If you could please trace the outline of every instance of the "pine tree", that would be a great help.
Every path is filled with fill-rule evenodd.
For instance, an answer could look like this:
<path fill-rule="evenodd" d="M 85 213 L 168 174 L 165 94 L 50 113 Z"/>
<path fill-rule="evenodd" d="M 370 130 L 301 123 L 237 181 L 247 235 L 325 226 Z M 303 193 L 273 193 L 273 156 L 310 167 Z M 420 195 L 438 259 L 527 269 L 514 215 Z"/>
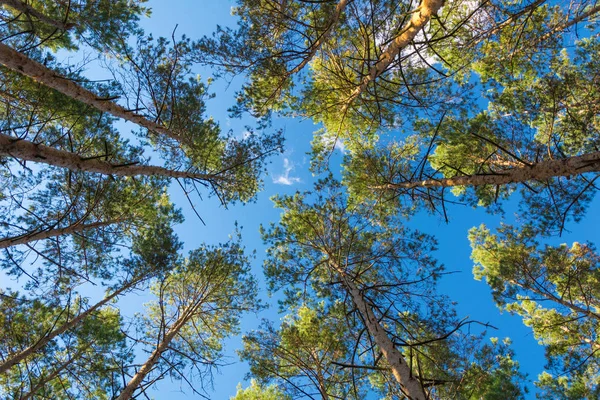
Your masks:
<path fill-rule="evenodd" d="M 525 226 L 520 229 L 506 225 L 499 229 L 498 235 L 493 234 L 484 226 L 471 230 L 470 237 L 473 249 L 474 273 L 477 279 L 485 279 L 490 286 L 498 307 L 521 316 L 525 324 L 531 328 L 535 337 L 546 349 L 547 370 L 540 375 L 536 384 L 540 389 L 542 398 L 565 398 L 574 399 L 595 398 L 600 392 L 598 383 L 599 359 L 597 354 L 600 347 L 597 334 L 600 328 L 599 299 L 600 258 L 591 244 L 574 243 L 570 247 L 565 244 L 558 246 L 541 246 L 537 238 L 539 233 L 532 226 Z"/>
<path fill-rule="evenodd" d="M 137 369 L 122 371 L 131 377 L 118 396 L 118 400 L 130 399 L 134 394 L 144 393 L 146 389 L 167 374 L 188 383 L 194 392 L 200 389 L 194 386 L 198 383 L 203 386 L 203 378 L 218 366 L 223 350 L 221 341 L 239 331 L 239 319 L 242 313 L 259 310 L 260 306 L 256 299 L 256 282 L 249 272 L 249 261 L 238 238 L 220 246 L 204 246 L 191 252 L 185 260 L 178 260 L 177 266 L 162 279 L 158 279 L 151 289 L 157 300 L 148 305 L 145 315 L 140 316 L 140 343 L 148 343 L 147 350 L 149 356 Z"/>

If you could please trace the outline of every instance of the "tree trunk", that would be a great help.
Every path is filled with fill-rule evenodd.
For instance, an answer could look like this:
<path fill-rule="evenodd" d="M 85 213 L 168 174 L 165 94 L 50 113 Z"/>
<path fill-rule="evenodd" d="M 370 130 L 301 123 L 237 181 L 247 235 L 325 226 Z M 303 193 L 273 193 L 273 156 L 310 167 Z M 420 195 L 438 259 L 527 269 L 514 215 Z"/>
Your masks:
<path fill-rule="evenodd" d="M 104 175 L 127 176 L 160 176 L 172 178 L 187 178 L 201 180 L 216 180 L 221 179 L 215 175 L 194 173 L 182 171 L 172 170 L 156 166 L 127 164 L 117 165 L 95 158 L 86 158 L 73 153 L 34 143 L 22 139 L 18 139 L 4 134 L 0 134 L 0 154 L 8 155 L 23 160 L 43 163 L 46 164 L 66 168 L 72 171 L 81 171 L 95 173 L 99 173 Z"/>
<path fill-rule="evenodd" d="M 152 121 L 141 115 L 130 111 L 119 105 L 109 100 L 100 98 L 95 94 L 87 89 L 79 85 L 68 78 L 60 76 L 55 72 L 34 60 L 4 44 L 0 42 L 0 63 L 10 69 L 28 77 L 67 96 L 82 102 L 101 111 L 134 123 L 155 132 L 163 134 L 177 141 L 184 140 L 179 135 L 164 126 Z"/>
<path fill-rule="evenodd" d="M 553 28 L 548 32 L 541 37 L 536 41 L 536 44 L 540 43 L 548 39 L 553 36 L 558 32 L 563 31 L 572 26 L 584 20 L 589 17 L 594 15 L 600 12 L 600 3 L 594 7 L 591 8 L 587 11 L 583 13 L 564 23 L 558 25 Z"/>
<path fill-rule="evenodd" d="M 22 351 L 13 355 L 9 355 L 7 360 L 0 365 L 0 375 L 15 365 L 19 363 L 45 346 L 49 342 L 56 337 L 76 326 L 92 313 L 141 281 L 142 280 L 137 279 L 122 286 L 122 287 L 74 318 L 64 324 L 46 335 L 40 339 L 34 344 Z"/>
<path fill-rule="evenodd" d="M 549 290 L 542 290 L 543 286 L 536 281 L 538 280 L 533 280 L 531 283 L 527 281 L 523 283 L 510 279 L 506 281 L 513 285 L 517 286 L 526 290 L 530 290 L 538 295 L 542 298 L 553 301 L 574 312 L 582 314 L 587 317 L 595 319 L 600 323 L 600 315 L 596 312 L 592 311 L 592 306 L 588 306 L 588 308 L 584 308 L 571 301 L 564 300 L 563 297 L 556 294 Z M 528 276 L 532 276 L 530 271 L 528 271 L 526 267 L 521 267 L 527 274 Z"/>
<path fill-rule="evenodd" d="M 163 353 L 168 349 L 168 347 L 175 336 L 188 321 L 193 313 L 193 311 L 189 310 L 181 314 L 182 315 L 167 332 L 161 342 L 160 342 L 140 369 L 131 379 L 123 390 L 115 400 L 127 400 L 131 399 L 135 391 L 139 386 L 158 361 Z"/>
<path fill-rule="evenodd" d="M 27 14 L 36 18 L 40 21 L 49 25 L 53 26 L 62 31 L 67 31 L 75 26 L 72 24 L 66 23 L 62 21 L 58 21 L 51 18 L 40 12 L 25 2 L 20 0 L 0 0 L 0 5 L 7 5 L 12 8 L 22 13 Z"/>
<path fill-rule="evenodd" d="M 550 178 L 564 176 L 573 176 L 588 172 L 600 172 L 600 152 L 596 152 L 562 159 L 543 161 L 533 165 L 514 168 L 491 174 L 479 175 L 458 176 L 452 178 L 434 179 L 412 182 L 391 183 L 383 185 L 371 186 L 372 189 L 385 189 L 396 190 L 403 189 L 443 187 L 464 186 L 499 185 L 524 182 L 533 180 L 542 181 Z"/>
<path fill-rule="evenodd" d="M 367 87 L 370 82 L 374 80 L 386 70 L 398 55 L 402 49 L 409 45 L 419 32 L 430 20 L 433 15 L 436 15 L 439 10 L 444 4 L 444 0 L 422 0 L 418 8 L 412 11 L 412 15 L 408 23 L 394 39 L 388 47 L 379 57 L 378 61 L 370 68 L 369 72 L 362 80 L 360 84 L 352 93 L 343 106 L 343 113 L 347 110 L 353 101 L 358 98 Z"/>
<path fill-rule="evenodd" d="M 427 400 L 427 396 L 420 382 L 413 374 L 411 369 L 405 360 L 403 356 L 397 349 L 379 322 L 370 306 L 368 305 L 360 291 L 352 281 L 347 276 L 344 270 L 334 263 L 330 261 L 330 266 L 339 274 L 345 288 L 362 317 L 369 332 L 390 366 L 395 379 L 399 384 L 403 393 L 406 395 L 409 400 Z"/>
<path fill-rule="evenodd" d="M 114 224 L 123 221 L 117 220 L 110 220 L 108 221 L 102 221 L 86 224 L 77 222 L 67 227 L 55 229 L 34 230 L 21 235 L 0 239 L 0 249 L 2 249 L 18 245 L 49 238 L 63 235 L 67 235 L 81 232 L 88 229 L 93 229 Z"/>

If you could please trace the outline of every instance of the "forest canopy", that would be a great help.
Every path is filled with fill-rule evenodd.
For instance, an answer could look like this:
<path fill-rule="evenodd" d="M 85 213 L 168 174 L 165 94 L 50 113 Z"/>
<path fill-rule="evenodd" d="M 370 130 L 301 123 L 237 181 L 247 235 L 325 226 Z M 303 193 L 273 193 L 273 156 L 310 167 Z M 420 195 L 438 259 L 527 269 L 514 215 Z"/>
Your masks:
<path fill-rule="evenodd" d="M 239 0 L 215 4 L 190 2 L 184 14 L 160 15 L 161 0 L 0 0 L 0 399 L 124 399 L 162 397 L 174 389 L 191 398 L 272 399 L 600 399 L 600 257 L 595 244 L 599 238 L 593 222 L 600 165 L 600 3 L 596 0 L 557 1 L 535 0 Z M 497 323 L 501 311 L 520 322 L 538 350 L 515 344 L 523 334 Z M 464 301 L 496 308 L 491 312 L 464 313 Z M 194 20 L 198 30 L 181 33 L 177 18 Z M 230 19 L 219 21 L 208 10 L 229 9 Z M 487 297 L 470 291 L 474 279 L 486 286 Z M 522 368 L 534 352 L 543 353 L 535 367 Z M 307 148 L 306 161 L 292 162 L 292 153 Z M 471 260 L 459 258 L 461 242 L 471 248 Z M 438 259 L 443 247 L 457 248 L 452 257 Z M 218 376 L 233 370 L 238 382 Z M 437 238 L 442 224 L 452 237 Z M 272 167 L 283 160 L 282 176 Z"/>

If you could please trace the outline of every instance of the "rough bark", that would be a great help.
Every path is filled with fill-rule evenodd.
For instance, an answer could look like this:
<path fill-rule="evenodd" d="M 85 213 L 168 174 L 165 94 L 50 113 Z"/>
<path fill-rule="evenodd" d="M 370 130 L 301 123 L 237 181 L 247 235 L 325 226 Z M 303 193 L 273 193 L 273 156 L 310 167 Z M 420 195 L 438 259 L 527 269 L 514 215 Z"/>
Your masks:
<path fill-rule="evenodd" d="M 338 274 L 339 274 L 345 288 L 365 323 L 367 330 L 372 336 L 374 341 L 381 351 L 384 357 L 389 364 L 395 379 L 399 384 L 403 392 L 409 400 L 425 400 L 428 398 L 420 381 L 413 374 L 411 369 L 404 358 L 401 352 L 399 352 L 379 322 L 372 309 L 365 300 L 362 294 L 355 284 L 348 278 L 344 270 L 339 266 L 332 262 L 329 263 Z"/>
<path fill-rule="evenodd" d="M 72 171 L 80 171 L 117 176 L 160 176 L 172 178 L 185 178 L 201 180 L 218 180 L 222 178 L 215 175 L 207 174 L 202 174 L 184 171 L 173 170 L 157 166 L 129 164 L 114 164 L 95 158 L 86 158 L 76 154 L 20 139 L 15 138 L 4 134 L 0 134 L 0 155 L 8 155 L 23 160 L 37 162 L 60 167 L 66 168 Z"/>
<path fill-rule="evenodd" d="M 310 47 L 308 55 L 303 59 L 301 63 L 287 73 L 288 77 L 298 72 L 304 68 L 312 59 L 317 52 L 328 38 L 341 15 L 347 4 L 348 0 L 340 0 L 336 6 L 334 12 L 328 22 L 326 29 Z"/>
<path fill-rule="evenodd" d="M 127 290 L 131 288 L 140 282 L 140 280 L 134 280 L 122 286 L 122 287 L 88 309 L 46 335 L 40 339 L 34 344 L 18 353 L 8 356 L 7 360 L 0 365 L 0 374 L 4 373 L 14 366 L 41 349 L 56 337 L 80 324 L 84 319 L 102 307 Z"/>
<path fill-rule="evenodd" d="M 21 0 L 0 0 L 0 5 L 7 5 L 12 8 L 22 13 L 27 14 L 34 17 L 40 21 L 47 24 L 55 27 L 61 30 L 66 31 L 74 27 L 74 24 L 67 23 L 53 19 L 35 9 L 35 8 Z"/>
<path fill-rule="evenodd" d="M 4 44 L 0 42 L 0 64 L 12 70 L 29 77 L 42 84 L 101 111 L 131 122 L 157 133 L 163 134 L 175 140 L 179 141 L 184 140 L 177 133 L 173 132 L 164 126 L 152 121 L 141 115 L 130 111 L 114 102 L 107 99 L 99 98 L 96 94 L 65 77 L 60 76 L 54 71 L 48 68 L 34 60 Z"/>
<path fill-rule="evenodd" d="M 21 235 L 0 239 L 0 249 L 2 249 L 18 245 L 49 238 L 77 233 L 81 232 L 88 229 L 93 229 L 114 224 L 122 221 L 118 220 L 110 220 L 108 221 L 102 221 L 86 224 L 78 222 L 67 227 L 55 229 L 34 230 Z"/>
<path fill-rule="evenodd" d="M 413 182 L 390 183 L 385 185 L 371 186 L 372 189 L 388 189 L 393 190 L 421 188 L 464 186 L 499 185 L 524 182 L 533 180 L 542 181 L 555 177 L 566 176 L 573 176 L 589 172 L 600 172 L 600 151 L 568 158 L 543 161 L 532 165 L 509 169 L 499 172 L 482 175 L 477 175 L 459 176 L 451 178 L 435 179 L 431 179 Z"/>
<path fill-rule="evenodd" d="M 358 98 L 367 87 L 371 81 L 373 81 L 383 73 L 390 65 L 398 55 L 402 49 L 409 45 L 419 32 L 430 20 L 432 16 L 436 15 L 439 10 L 444 4 L 444 0 L 422 0 L 420 6 L 412 12 L 412 16 L 407 24 L 395 38 L 385 51 L 379 57 L 377 62 L 370 69 L 368 73 L 362 80 L 360 84 L 352 93 L 344 104 L 343 111 L 347 110 L 351 103 Z"/>

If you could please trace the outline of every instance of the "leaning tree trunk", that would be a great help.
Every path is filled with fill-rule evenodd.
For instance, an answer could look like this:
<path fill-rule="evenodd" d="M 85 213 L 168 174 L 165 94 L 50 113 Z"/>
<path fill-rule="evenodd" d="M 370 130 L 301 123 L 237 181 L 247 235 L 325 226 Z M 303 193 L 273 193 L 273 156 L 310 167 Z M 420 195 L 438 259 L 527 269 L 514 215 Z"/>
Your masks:
<path fill-rule="evenodd" d="M 36 352 L 41 349 L 56 337 L 80 324 L 85 318 L 127 290 L 138 284 L 141 280 L 137 279 L 124 285 L 119 289 L 108 296 L 85 311 L 56 329 L 49 333 L 32 345 L 18 353 L 8 356 L 7 360 L 0 364 L 0 374 L 5 372 L 15 365 L 19 363 Z"/>
<path fill-rule="evenodd" d="M 137 165 L 133 163 L 123 164 L 114 164 L 95 158 L 89 158 L 83 157 L 77 154 L 35 143 L 22 139 L 15 138 L 11 136 L 0 134 L 0 155 L 8 155 L 23 160 L 37 162 L 55 166 L 66 168 L 72 171 L 80 171 L 118 176 L 160 176 L 172 178 L 186 178 L 200 180 L 216 180 L 220 179 L 218 176 L 210 174 L 202 174 L 190 172 L 173 170 L 157 166 L 141 165 Z"/>
<path fill-rule="evenodd" d="M 371 81 L 373 81 L 385 71 L 399 54 L 401 50 L 410 44 L 416 36 L 439 10 L 444 5 L 444 0 L 422 0 L 418 8 L 412 11 L 412 15 L 408 23 L 400 32 L 384 52 L 379 57 L 377 62 L 369 69 L 368 73 L 361 81 L 359 85 L 351 94 L 349 98 L 345 101 L 342 112 L 348 109 L 353 101 L 357 99 L 365 90 Z"/>
<path fill-rule="evenodd" d="M 25 2 L 21 0 L 0 0 L 0 5 L 7 5 L 12 8 L 22 13 L 27 14 L 34 17 L 40 21 L 46 24 L 53 26 L 59 30 L 66 31 L 74 27 L 74 25 L 53 19 L 44 14 Z"/>
<path fill-rule="evenodd" d="M 127 400 L 131 399 L 136 389 L 140 386 L 144 379 L 152 370 L 162 355 L 168 348 L 174 338 L 190 319 L 200 303 L 185 311 L 168 330 L 163 338 L 140 369 L 131 379 L 123 390 L 115 400 Z"/>
<path fill-rule="evenodd" d="M 371 186 L 372 189 L 383 189 L 398 190 L 403 189 L 443 187 L 464 186 L 499 185 L 537 180 L 542 181 L 555 177 L 566 176 L 573 176 L 589 172 L 600 172 L 600 152 L 591 153 L 562 159 L 558 159 L 543 161 L 532 165 L 509 169 L 493 173 L 482 175 L 470 175 L 439 179 L 431 179 L 413 182 L 388 183 L 383 185 Z"/>
<path fill-rule="evenodd" d="M 60 92 L 65 95 L 104 112 L 131 122 L 155 132 L 163 134 L 175 140 L 180 141 L 184 140 L 177 133 L 173 132 L 164 126 L 148 119 L 142 115 L 130 111 L 115 102 L 106 99 L 100 98 L 96 94 L 67 78 L 59 75 L 54 71 L 8 46 L 0 42 L 0 63 L 8 68 L 21 74 L 27 76 L 44 85 Z"/>
<path fill-rule="evenodd" d="M 54 229 L 40 230 L 36 230 L 21 235 L 10 237 L 0 239 L 0 249 L 6 248 L 45 239 L 64 235 L 68 235 L 82 232 L 88 229 L 93 229 L 110 225 L 121 222 L 123 220 L 110 220 L 108 221 L 100 221 L 87 224 L 81 223 L 75 223 L 67 227 Z"/>
<path fill-rule="evenodd" d="M 417 377 L 413 375 L 412 371 L 401 352 L 398 351 L 384 329 L 379 322 L 372 309 L 365 300 L 362 294 L 355 284 L 348 278 L 344 270 L 338 265 L 330 261 L 330 264 L 333 268 L 335 272 L 339 274 L 343 285 L 350 296 L 353 302 L 365 323 L 366 327 L 388 363 L 396 380 L 399 384 L 403 392 L 409 400 L 427 400 L 427 396 L 421 383 Z"/>

